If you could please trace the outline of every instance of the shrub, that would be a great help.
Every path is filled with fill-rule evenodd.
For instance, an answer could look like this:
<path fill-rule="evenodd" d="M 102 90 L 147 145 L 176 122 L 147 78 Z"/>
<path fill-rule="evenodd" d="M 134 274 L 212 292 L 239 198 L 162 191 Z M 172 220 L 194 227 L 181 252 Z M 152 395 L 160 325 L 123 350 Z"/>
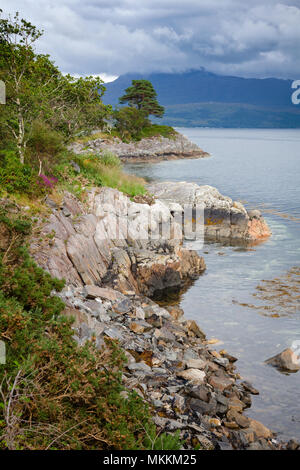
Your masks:
<path fill-rule="evenodd" d="M 6 192 L 11 193 L 15 192 L 20 193 L 32 194 L 34 190 L 34 173 L 31 167 L 27 164 L 23 165 L 21 164 L 17 155 L 13 150 L 8 151 L 0 151 L 0 194 Z"/>
<path fill-rule="evenodd" d="M 112 167 L 119 167 L 121 166 L 121 162 L 119 158 L 113 153 L 107 150 L 103 150 L 100 156 L 100 163 L 107 166 Z"/>
<path fill-rule="evenodd" d="M 37 266 L 27 253 L 24 244 L 30 231 L 29 219 L 21 217 L 16 207 L 2 204 L 0 214 L 0 340 L 5 341 L 7 349 L 6 365 L 0 367 L 0 449 L 94 449 L 115 450 L 158 448 L 177 448 L 180 444 L 179 436 L 157 435 L 148 407 L 136 393 L 130 392 L 127 398 L 122 397 L 122 372 L 126 359 L 116 343 L 108 338 L 102 350 L 97 350 L 92 340 L 80 348 L 73 338 L 72 319 L 62 314 L 63 302 L 51 292 L 62 288 L 63 282 L 53 278 Z"/>

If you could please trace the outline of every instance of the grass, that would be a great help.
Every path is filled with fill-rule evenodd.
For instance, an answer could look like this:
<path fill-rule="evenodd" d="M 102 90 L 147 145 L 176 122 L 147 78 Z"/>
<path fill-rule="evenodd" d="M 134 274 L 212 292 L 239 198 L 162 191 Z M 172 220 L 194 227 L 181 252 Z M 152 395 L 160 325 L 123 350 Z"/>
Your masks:
<path fill-rule="evenodd" d="M 60 163 L 56 167 L 54 172 L 59 180 L 59 184 L 62 188 L 68 190 L 80 198 L 84 192 L 94 186 L 105 186 L 117 189 L 122 192 L 131 197 L 138 195 L 144 195 L 146 192 L 144 179 L 124 173 L 121 162 L 118 157 L 108 151 L 97 154 L 66 154 Z M 80 168 L 80 173 L 76 173 L 73 167 L 69 164 L 70 160 L 76 161 Z"/>

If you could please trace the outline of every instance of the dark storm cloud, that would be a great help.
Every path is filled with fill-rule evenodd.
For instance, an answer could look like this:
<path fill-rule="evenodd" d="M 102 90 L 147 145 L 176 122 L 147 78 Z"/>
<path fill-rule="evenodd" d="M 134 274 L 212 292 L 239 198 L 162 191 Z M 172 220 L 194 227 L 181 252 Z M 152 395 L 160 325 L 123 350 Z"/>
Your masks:
<path fill-rule="evenodd" d="M 5 12 L 20 11 L 21 15 L 44 29 L 45 33 L 39 43 L 39 50 L 50 54 L 63 71 L 79 74 L 91 74 L 104 73 L 116 76 L 127 72 L 182 71 L 203 66 L 210 70 L 220 73 L 262 77 L 269 76 L 300 78 L 300 0 L 289 1 L 285 0 L 252 0 L 250 5 L 243 0 L 188 0 L 178 3 L 173 0 L 61 0 L 60 2 L 51 0 L 2 0 L 2 7 Z"/>

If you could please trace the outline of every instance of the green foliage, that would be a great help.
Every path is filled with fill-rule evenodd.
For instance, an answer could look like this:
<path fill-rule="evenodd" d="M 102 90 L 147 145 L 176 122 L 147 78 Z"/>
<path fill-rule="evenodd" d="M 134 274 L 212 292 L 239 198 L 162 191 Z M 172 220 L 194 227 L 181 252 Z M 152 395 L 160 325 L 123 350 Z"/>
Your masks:
<path fill-rule="evenodd" d="M 113 153 L 107 150 L 103 150 L 100 156 L 100 160 L 101 164 L 111 167 L 119 167 L 121 166 L 121 162 L 119 158 Z"/>
<path fill-rule="evenodd" d="M 0 196 L 4 194 L 5 192 L 10 193 L 19 193 L 32 194 L 33 190 L 36 186 L 34 178 L 34 173 L 31 166 L 21 164 L 19 159 L 15 151 L 11 150 L 4 151 L 4 150 L 0 152 Z"/>
<path fill-rule="evenodd" d="M 122 397 L 122 370 L 126 359 L 114 341 L 107 340 L 104 350 L 97 350 L 92 340 L 80 348 L 73 339 L 72 318 L 61 314 L 64 305 L 59 298 L 51 294 L 52 289 L 61 290 L 63 282 L 52 278 L 36 266 L 25 250 L 24 243 L 30 230 L 29 220 L 21 218 L 16 207 L 8 207 L 2 204 L 0 215 L 0 272 L 0 339 L 5 341 L 7 350 L 6 365 L 0 367 L 0 449 L 144 449 L 152 446 L 147 437 L 157 434 L 147 406 L 136 393 L 130 392 L 127 398 Z"/>
<path fill-rule="evenodd" d="M 175 138 L 176 134 L 176 132 L 171 126 L 152 124 L 151 125 L 146 127 L 141 130 L 139 137 L 140 139 L 144 138 L 157 137 L 162 136 L 170 139 Z"/>
<path fill-rule="evenodd" d="M 154 427 L 148 433 L 146 440 L 146 445 L 149 449 L 156 450 L 179 450 L 183 447 L 183 443 L 180 438 L 180 430 L 178 430 L 173 434 L 161 433 L 163 434 L 157 435 Z"/>
<path fill-rule="evenodd" d="M 39 169 L 39 165 L 43 163 L 43 167 L 48 166 L 49 169 L 56 160 L 58 155 L 64 148 L 63 137 L 61 133 L 50 128 L 50 126 L 44 122 L 35 121 L 33 123 L 30 135 L 27 145 L 27 158 L 33 166 L 35 164 Z"/>
<path fill-rule="evenodd" d="M 89 188 L 93 186 L 108 186 L 119 190 L 130 196 L 145 194 L 145 184 L 143 179 L 130 175 L 124 174 L 119 158 L 110 152 L 105 151 L 98 154 L 66 154 L 64 160 L 54 167 L 54 174 L 59 180 L 61 185 L 81 198 L 83 188 Z M 70 164 L 70 159 L 78 164 L 80 168 L 79 175 Z"/>
<path fill-rule="evenodd" d="M 136 108 L 132 107 L 124 107 L 119 109 L 114 112 L 115 128 L 123 140 L 132 140 L 130 139 L 138 140 L 138 139 L 144 127 L 151 125 L 149 121 L 145 116 L 144 112 Z"/>
<path fill-rule="evenodd" d="M 128 102 L 130 107 L 134 107 L 143 112 L 146 119 L 150 114 L 158 117 L 162 117 L 164 113 L 164 108 L 158 103 L 157 98 L 157 94 L 153 86 L 150 81 L 146 80 L 132 80 L 132 86 L 127 88 L 125 91 L 125 93 L 119 100 L 121 104 Z"/>
<path fill-rule="evenodd" d="M 6 83 L 6 105 L 2 107 L 0 119 L 0 138 L 14 142 L 21 162 L 24 163 L 25 151 L 28 141 L 34 138 L 34 127 L 38 121 L 42 126 L 41 133 L 45 134 L 45 124 L 55 131 L 61 132 L 66 139 L 83 130 L 87 130 L 104 125 L 104 120 L 110 116 L 112 107 L 103 105 L 101 98 L 105 90 L 103 83 L 99 77 L 75 78 L 69 75 L 64 76 L 50 59 L 48 55 L 36 54 L 32 47 L 42 34 L 35 26 L 23 19 L 17 14 L 12 18 L 4 19 L 0 18 L 0 78 Z"/>

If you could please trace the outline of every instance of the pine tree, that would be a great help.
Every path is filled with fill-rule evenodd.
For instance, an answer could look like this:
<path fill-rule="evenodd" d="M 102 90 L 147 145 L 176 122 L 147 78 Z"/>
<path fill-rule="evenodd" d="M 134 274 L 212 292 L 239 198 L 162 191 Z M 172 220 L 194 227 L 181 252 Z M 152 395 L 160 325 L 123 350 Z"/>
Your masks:
<path fill-rule="evenodd" d="M 125 93 L 119 100 L 121 104 L 128 102 L 129 106 L 134 107 L 143 112 L 146 117 L 153 115 L 157 117 L 162 117 L 164 113 L 164 107 L 160 105 L 157 100 L 157 94 L 153 86 L 150 81 L 146 80 L 132 80 L 132 86 L 127 88 L 125 91 Z"/>

